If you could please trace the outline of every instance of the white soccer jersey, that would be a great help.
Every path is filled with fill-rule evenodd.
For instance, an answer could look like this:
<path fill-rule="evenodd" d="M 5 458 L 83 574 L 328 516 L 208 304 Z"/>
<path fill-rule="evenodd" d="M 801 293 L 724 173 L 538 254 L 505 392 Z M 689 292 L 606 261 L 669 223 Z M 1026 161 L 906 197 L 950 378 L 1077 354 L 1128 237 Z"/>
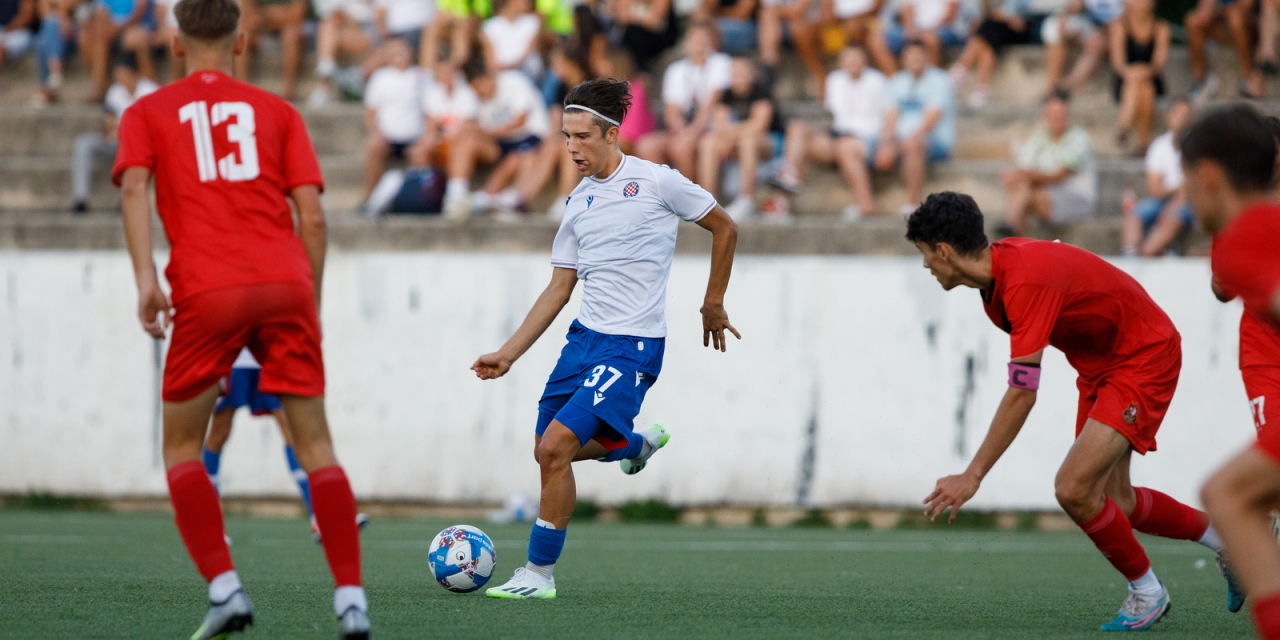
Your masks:
<path fill-rule="evenodd" d="M 665 295 L 680 220 L 697 222 L 717 205 L 713 196 L 671 168 L 626 155 L 619 167 L 607 180 L 585 177 L 567 200 L 567 209 L 552 247 L 552 266 L 577 270 L 577 277 L 584 282 L 578 322 L 598 333 L 653 338 L 666 337 Z"/>

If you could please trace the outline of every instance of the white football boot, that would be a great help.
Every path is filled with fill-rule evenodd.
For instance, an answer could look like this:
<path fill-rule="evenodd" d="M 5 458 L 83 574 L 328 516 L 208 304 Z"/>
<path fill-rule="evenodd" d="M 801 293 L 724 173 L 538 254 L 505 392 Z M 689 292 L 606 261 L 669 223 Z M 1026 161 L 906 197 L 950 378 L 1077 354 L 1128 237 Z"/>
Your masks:
<path fill-rule="evenodd" d="M 620 465 L 624 474 L 631 475 L 638 473 L 645 468 L 650 457 L 669 442 L 670 436 L 664 426 L 659 424 L 654 424 L 640 434 L 645 439 L 649 449 L 648 453 L 634 458 L 621 460 Z"/>
<path fill-rule="evenodd" d="M 545 578 L 538 574 L 523 567 L 516 569 L 512 578 L 506 583 L 500 586 L 490 588 L 486 591 L 486 595 L 491 598 L 506 599 L 554 599 L 556 595 L 554 578 Z"/>

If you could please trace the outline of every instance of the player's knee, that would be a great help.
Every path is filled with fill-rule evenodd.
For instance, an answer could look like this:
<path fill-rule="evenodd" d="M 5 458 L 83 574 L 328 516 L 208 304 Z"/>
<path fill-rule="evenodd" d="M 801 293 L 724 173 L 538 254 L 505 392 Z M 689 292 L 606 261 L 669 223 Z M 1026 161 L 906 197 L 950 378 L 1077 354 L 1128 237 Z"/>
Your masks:
<path fill-rule="evenodd" d="M 1060 474 L 1055 481 L 1055 498 L 1059 505 L 1069 514 L 1077 513 L 1088 508 L 1092 501 L 1092 492 L 1088 485 L 1071 476 Z"/>
<path fill-rule="evenodd" d="M 543 437 L 535 452 L 535 457 L 540 467 L 546 470 L 565 468 L 572 463 L 573 453 L 568 447 L 561 446 L 553 439 Z"/>

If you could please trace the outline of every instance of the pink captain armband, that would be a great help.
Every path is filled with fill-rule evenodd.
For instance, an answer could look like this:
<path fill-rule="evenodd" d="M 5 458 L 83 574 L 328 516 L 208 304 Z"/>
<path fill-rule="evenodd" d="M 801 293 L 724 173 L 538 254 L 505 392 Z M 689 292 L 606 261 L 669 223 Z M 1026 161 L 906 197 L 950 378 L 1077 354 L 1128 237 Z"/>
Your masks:
<path fill-rule="evenodd" d="M 1031 391 L 1037 391 L 1039 387 L 1041 371 L 1040 365 L 1010 362 L 1008 366 L 1009 378 L 1008 383 L 1010 387 Z"/>

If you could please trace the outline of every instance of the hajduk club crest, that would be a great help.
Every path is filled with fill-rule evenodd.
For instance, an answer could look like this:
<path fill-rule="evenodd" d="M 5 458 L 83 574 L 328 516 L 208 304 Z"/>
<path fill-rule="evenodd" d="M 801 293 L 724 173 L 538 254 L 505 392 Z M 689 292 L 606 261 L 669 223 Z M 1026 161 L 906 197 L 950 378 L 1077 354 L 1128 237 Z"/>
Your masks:
<path fill-rule="evenodd" d="M 629 182 L 624 188 L 623 193 L 624 197 L 628 198 L 633 197 L 638 194 L 639 188 L 638 183 L 634 182 Z"/>

